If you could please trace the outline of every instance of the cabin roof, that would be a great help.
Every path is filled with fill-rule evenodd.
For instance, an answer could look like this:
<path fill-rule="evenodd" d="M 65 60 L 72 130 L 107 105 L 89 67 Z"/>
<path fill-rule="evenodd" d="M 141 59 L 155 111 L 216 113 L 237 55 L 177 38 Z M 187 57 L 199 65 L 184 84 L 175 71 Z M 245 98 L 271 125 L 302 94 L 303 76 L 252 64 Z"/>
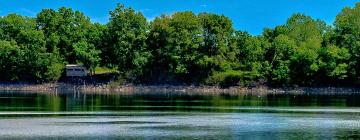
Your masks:
<path fill-rule="evenodd" d="M 84 67 L 82 65 L 72 64 L 67 64 L 66 67 Z"/>

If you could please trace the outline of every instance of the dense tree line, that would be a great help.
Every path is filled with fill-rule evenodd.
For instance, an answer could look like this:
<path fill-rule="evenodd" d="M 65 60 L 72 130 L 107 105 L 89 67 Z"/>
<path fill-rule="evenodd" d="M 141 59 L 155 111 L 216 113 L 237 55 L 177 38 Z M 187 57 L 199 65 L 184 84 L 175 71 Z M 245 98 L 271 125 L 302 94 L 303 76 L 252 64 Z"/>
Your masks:
<path fill-rule="evenodd" d="M 119 77 L 129 82 L 136 83 L 204 84 L 210 85 L 233 86 L 237 85 L 244 86 L 263 84 L 274 86 L 291 86 L 354 85 L 360 83 L 360 2 L 354 7 L 346 7 L 337 16 L 333 25 L 328 25 L 323 21 L 301 14 L 293 14 L 284 25 L 280 25 L 272 29 L 264 29 L 263 35 L 255 36 L 243 31 L 238 31 L 233 28 L 231 19 L 223 15 L 207 13 L 195 14 L 191 11 L 177 12 L 171 15 L 161 15 L 149 23 L 143 14 L 120 4 L 110 13 L 110 21 L 106 24 L 92 23 L 89 18 L 82 13 L 69 8 L 51 9 L 44 9 L 34 17 L 25 17 L 14 13 L 0 18 L 0 81 L 33 81 L 40 82 L 55 81 L 59 79 L 63 73 L 65 64 L 75 63 L 83 65 L 93 72 L 97 66 L 116 68 L 119 72 Z"/>

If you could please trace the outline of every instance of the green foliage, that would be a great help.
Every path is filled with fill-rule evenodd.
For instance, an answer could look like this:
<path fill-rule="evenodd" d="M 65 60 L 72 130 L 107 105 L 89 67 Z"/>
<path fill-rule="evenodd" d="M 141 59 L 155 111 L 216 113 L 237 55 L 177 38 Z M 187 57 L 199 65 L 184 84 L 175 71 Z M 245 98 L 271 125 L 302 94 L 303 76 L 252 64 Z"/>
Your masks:
<path fill-rule="evenodd" d="M 337 79 L 344 79 L 348 77 L 348 71 L 349 67 L 348 62 L 351 55 L 350 54 L 348 49 L 346 48 L 340 48 L 334 45 L 333 45 L 323 48 L 323 49 L 321 53 L 322 63 L 321 67 L 323 68 L 326 74 L 326 76 L 331 77 Z"/>
<path fill-rule="evenodd" d="M 234 62 L 236 59 L 236 48 L 235 43 L 232 42 L 234 31 L 231 20 L 223 15 L 210 14 L 206 13 L 198 14 L 199 19 L 201 22 L 203 33 L 202 31 L 203 40 L 205 40 L 201 44 L 200 53 L 201 53 L 199 62 L 198 63 L 202 68 L 207 75 L 203 76 L 209 76 L 211 71 L 215 70 L 216 71 L 230 69 L 231 62 Z"/>
<path fill-rule="evenodd" d="M 20 16 L 15 14 L 11 14 L 7 16 L 2 18 L 0 22 L 0 26 L 3 31 L 4 37 L 4 41 L 1 42 L 2 47 L 1 60 L 0 60 L 2 67 L 2 75 L 4 75 L 0 80 L 11 81 L 34 81 L 38 82 L 47 81 L 53 81 L 57 80 L 60 76 L 62 72 L 62 59 L 58 57 L 52 52 L 47 52 L 45 46 L 45 37 L 42 31 L 36 29 L 35 19 Z"/>
<path fill-rule="evenodd" d="M 267 58 L 267 59 L 270 63 L 270 71 L 268 75 L 268 77 L 269 81 L 273 84 L 280 85 L 285 85 L 290 84 L 291 80 L 291 68 L 290 70 L 291 57 L 294 56 L 296 46 L 295 42 L 291 40 L 288 36 L 281 34 L 274 39 L 271 45 L 268 49 L 266 54 Z"/>
<path fill-rule="evenodd" d="M 205 82 L 205 79 L 214 71 L 218 71 L 230 69 L 234 63 L 236 52 L 232 52 L 235 48 L 232 39 L 233 30 L 231 20 L 224 16 L 220 15 L 204 13 L 197 15 L 188 11 L 186 12 L 177 12 L 170 16 L 164 15 L 155 19 L 151 24 L 148 39 L 148 44 L 153 55 L 153 58 L 150 66 L 153 65 L 159 66 L 150 68 L 151 80 L 155 81 L 172 82 L 177 82 L 196 83 Z"/>
<path fill-rule="evenodd" d="M 48 66 L 45 68 L 47 69 L 43 78 L 46 81 L 55 81 L 59 79 L 60 78 L 64 68 L 64 64 L 62 60 L 58 55 L 54 54 L 47 54 L 51 56 L 47 56 L 48 59 L 44 59 L 47 60 L 44 65 Z"/>
<path fill-rule="evenodd" d="M 239 53 L 238 54 L 238 60 L 240 64 L 240 69 L 244 71 L 250 72 L 254 75 L 256 79 L 254 79 L 254 80 L 265 77 L 264 76 L 265 70 L 268 62 L 264 61 L 265 51 L 265 49 L 270 45 L 263 38 L 255 37 L 250 37 L 245 40 L 243 44 L 238 44 Z"/>
<path fill-rule="evenodd" d="M 307 16 L 299 14 L 295 14 L 289 19 L 287 24 L 285 25 L 288 29 L 287 35 L 288 35 L 290 39 L 294 40 L 297 46 L 294 54 L 291 58 L 291 78 L 293 83 L 303 85 L 311 85 L 314 81 L 313 75 L 319 70 L 319 61 L 318 57 L 322 44 L 322 29 L 318 26 L 321 21 L 317 21 Z"/>
<path fill-rule="evenodd" d="M 352 8 L 348 7 L 344 8 L 341 13 L 338 14 L 336 18 L 335 25 L 335 37 L 332 39 L 336 41 L 336 45 L 342 48 L 346 48 L 348 49 L 350 54 L 351 54 L 349 64 L 350 73 L 353 78 L 353 80 L 360 80 L 360 48 L 360 3 L 357 3 L 355 7 Z"/>
<path fill-rule="evenodd" d="M 87 17 L 82 13 L 78 11 L 74 11 L 70 8 L 62 7 L 56 11 L 49 9 L 45 9 L 40 12 L 37 16 L 36 20 L 37 28 L 43 31 L 46 38 L 46 47 L 50 52 L 57 49 L 59 50 L 61 56 L 69 63 L 77 63 L 77 58 L 74 49 L 74 44 L 85 40 L 89 42 L 93 38 L 89 35 L 93 25 L 88 17 Z"/>
<path fill-rule="evenodd" d="M 347 7 L 337 15 L 334 26 L 328 25 L 324 22 L 302 14 L 295 14 L 290 17 L 287 22 L 272 29 L 266 28 L 261 36 L 253 36 L 245 32 L 234 30 L 231 19 L 223 15 L 207 13 L 195 14 L 191 11 L 179 12 L 169 15 L 161 15 L 150 22 L 139 12 L 120 4 L 110 13 L 110 21 L 106 24 L 93 23 L 83 13 L 63 7 L 57 10 L 49 9 L 44 9 L 34 18 L 11 14 L 0 18 L 0 81 L 33 81 L 38 82 L 55 81 L 59 79 L 63 72 L 65 64 L 74 63 L 82 64 L 91 71 L 119 72 L 119 79 L 109 84 L 115 86 L 130 82 L 137 83 L 202 84 L 215 85 L 224 87 L 231 86 L 248 86 L 257 83 L 273 86 L 303 86 L 354 84 L 360 83 L 360 2 L 354 7 Z M 111 69 L 103 69 L 98 67 L 107 67 Z"/>
<path fill-rule="evenodd" d="M 236 86 L 250 86 L 253 81 L 251 81 L 257 77 L 256 74 L 249 72 L 237 71 L 231 70 L 227 70 L 229 71 L 219 72 L 213 72 L 213 74 L 206 79 L 206 84 L 211 85 L 219 86 L 223 87 Z"/>
<path fill-rule="evenodd" d="M 96 67 L 95 70 L 95 74 L 99 74 L 110 73 L 117 73 L 117 69 L 113 68 L 103 67 Z"/>
<path fill-rule="evenodd" d="M 145 17 L 141 13 L 137 12 L 130 8 L 126 8 L 122 5 L 119 4 L 114 10 L 110 12 L 110 21 L 107 26 L 106 37 L 107 45 L 103 46 L 102 52 L 107 55 L 105 62 L 108 62 L 108 65 L 118 67 L 119 72 L 126 78 L 132 81 L 136 80 L 137 77 L 142 75 L 143 71 L 142 67 L 147 64 L 148 60 L 151 56 L 150 52 L 148 51 L 146 43 L 145 43 L 147 35 L 146 31 L 148 26 Z"/>
<path fill-rule="evenodd" d="M 156 65 L 160 67 L 154 67 L 154 69 L 151 69 L 151 73 L 153 73 L 154 79 L 159 80 L 163 78 L 168 80 L 173 81 L 177 79 L 189 80 L 188 76 L 192 75 L 197 67 L 195 63 L 197 61 L 200 54 L 199 50 L 202 40 L 201 33 L 201 25 L 199 20 L 196 15 L 191 12 L 179 12 L 169 16 L 164 16 L 157 18 L 152 22 L 148 42 L 153 55 L 152 65 Z"/>
<path fill-rule="evenodd" d="M 19 65 L 21 63 L 21 59 L 18 58 L 21 58 L 23 56 L 23 52 L 21 50 L 19 46 L 17 46 L 15 42 L 4 41 L 0 41 L 0 64 L 1 80 L 19 80 L 18 70 L 17 65 Z"/>
<path fill-rule="evenodd" d="M 62 73 L 63 65 L 61 59 L 54 54 L 49 53 L 35 52 L 40 50 L 33 50 L 25 46 L 18 46 L 14 41 L 12 42 L 4 41 L 0 41 L 0 64 L 1 66 L 0 70 L 1 74 L 1 80 L 12 81 L 23 81 L 34 80 L 38 82 L 47 81 L 55 81 L 59 79 Z"/>
<path fill-rule="evenodd" d="M 243 78 L 244 74 L 240 71 L 235 71 L 229 70 L 231 71 L 219 72 L 214 72 L 212 76 L 209 77 L 206 81 L 206 83 L 211 85 L 228 86 L 236 86 L 240 85 L 240 80 Z"/>
<path fill-rule="evenodd" d="M 100 51 L 95 49 L 94 45 L 93 44 L 89 44 L 85 41 L 80 41 L 73 46 L 77 60 L 81 63 L 89 70 L 93 73 L 98 65 L 100 61 L 100 56 L 99 58 Z"/>
<path fill-rule="evenodd" d="M 301 14 L 295 14 L 289 18 L 286 24 L 277 27 L 273 30 L 267 28 L 264 33 L 264 37 L 271 43 L 271 47 L 267 51 L 267 56 L 266 60 L 270 61 L 271 68 L 269 68 L 271 72 L 268 74 L 268 78 L 273 84 L 280 85 L 287 85 L 291 84 L 304 85 L 311 85 L 315 83 L 317 79 L 314 78 L 319 71 L 321 62 L 320 59 L 319 54 L 324 43 L 323 38 L 326 34 L 328 28 L 324 22 L 319 20 L 315 20 L 308 16 Z"/>

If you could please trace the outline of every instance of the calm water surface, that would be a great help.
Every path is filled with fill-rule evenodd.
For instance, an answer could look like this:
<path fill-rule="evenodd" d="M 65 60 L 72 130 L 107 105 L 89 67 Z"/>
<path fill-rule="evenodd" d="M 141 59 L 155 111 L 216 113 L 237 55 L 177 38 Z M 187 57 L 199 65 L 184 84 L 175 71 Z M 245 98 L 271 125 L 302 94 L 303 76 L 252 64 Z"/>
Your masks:
<path fill-rule="evenodd" d="M 360 139 L 360 95 L 283 95 L 204 95 L 192 93 L 174 94 L 175 93 L 163 94 L 120 94 L 56 94 L 14 93 L 0 93 L 0 139 L 110 139 L 268 139 Z"/>

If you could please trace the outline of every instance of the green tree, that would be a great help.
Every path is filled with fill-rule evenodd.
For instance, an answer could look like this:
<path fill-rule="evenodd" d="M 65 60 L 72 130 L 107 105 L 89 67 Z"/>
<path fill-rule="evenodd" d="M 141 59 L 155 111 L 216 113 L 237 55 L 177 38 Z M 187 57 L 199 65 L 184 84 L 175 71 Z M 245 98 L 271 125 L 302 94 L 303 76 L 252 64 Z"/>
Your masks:
<path fill-rule="evenodd" d="M 199 50 L 200 54 L 199 59 L 197 63 L 200 68 L 198 75 L 201 75 L 206 81 L 206 83 L 225 83 L 220 81 L 216 81 L 214 82 L 212 77 L 225 76 L 225 77 L 219 79 L 227 79 L 226 76 L 233 77 L 236 70 L 234 72 L 233 68 L 238 65 L 237 56 L 238 49 L 234 40 L 233 35 L 236 32 L 233 28 L 232 21 L 227 17 L 223 15 L 212 14 L 208 13 L 202 13 L 198 15 L 198 16 L 202 26 L 203 31 L 201 35 L 203 36 L 204 40 Z M 235 84 L 240 83 L 236 80 L 229 80 L 232 84 L 237 85 Z M 239 79 L 237 78 L 229 78 L 232 79 Z"/>
<path fill-rule="evenodd" d="M 292 84 L 305 85 L 310 85 L 314 83 L 316 79 L 316 75 L 319 70 L 320 66 L 319 65 L 320 61 L 319 56 L 320 51 L 323 44 L 323 37 L 327 31 L 327 27 L 324 22 L 319 20 L 315 20 L 308 16 L 301 14 L 295 14 L 289 18 L 286 24 L 277 27 L 273 30 L 266 29 L 264 33 L 264 37 L 268 39 L 268 41 L 272 43 L 273 47 L 271 48 L 275 48 L 279 46 L 279 42 L 275 41 L 287 42 L 288 48 L 294 48 L 293 53 L 288 52 L 290 56 L 289 60 L 282 63 L 283 64 L 278 65 L 283 68 L 273 72 L 280 73 L 284 74 L 284 72 L 290 71 L 290 78 Z M 277 38 L 281 35 L 285 35 L 289 38 L 283 38 L 285 37 Z M 295 45 L 297 47 L 292 47 Z M 277 78 L 272 80 L 279 79 Z M 280 39 L 282 40 L 275 40 Z"/>
<path fill-rule="evenodd" d="M 256 80 L 262 78 L 264 78 L 264 74 L 266 73 L 266 68 L 267 70 L 268 63 L 265 59 L 265 53 L 266 49 L 269 45 L 269 43 L 261 37 L 250 37 L 245 40 L 243 44 L 238 44 L 239 52 L 238 57 L 240 64 L 241 70 L 246 72 L 250 72 L 248 74 L 250 79 L 252 80 Z"/>
<path fill-rule="evenodd" d="M 0 17 L 0 69 L 1 75 L 0 80 L 7 81 L 34 81 L 38 82 L 55 81 L 61 77 L 65 63 L 81 63 L 93 73 L 98 65 L 117 68 L 123 78 L 131 82 L 155 82 L 175 84 L 179 83 L 196 84 L 204 84 L 225 86 L 244 86 L 269 83 L 273 86 L 289 86 L 293 85 L 308 86 L 331 84 L 336 85 L 343 85 L 338 83 L 351 83 L 356 85 L 360 80 L 360 2 L 354 7 L 346 7 L 337 16 L 333 27 L 324 22 L 302 14 L 295 14 L 288 19 L 286 23 L 272 29 L 266 28 L 261 36 L 253 36 L 246 32 L 233 30 L 232 22 L 227 16 L 208 13 L 201 13 L 197 15 L 190 11 L 178 12 L 171 15 L 163 15 L 156 18 L 149 24 L 143 14 L 120 4 L 110 13 L 110 21 L 106 24 L 92 23 L 89 18 L 79 11 L 63 7 L 57 10 L 49 9 L 42 10 L 35 18 L 22 16 L 15 14 Z"/>
<path fill-rule="evenodd" d="M 291 80 L 291 71 L 290 67 L 291 57 L 294 56 L 297 47 L 294 41 L 289 38 L 288 36 L 281 34 L 275 38 L 269 48 L 267 49 L 266 54 L 266 60 L 269 62 L 270 66 L 270 71 L 268 77 L 269 82 L 273 84 L 274 85 L 286 85 L 290 84 Z"/>
<path fill-rule="evenodd" d="M 146 33 L 148 26 L 146 19 L 141 13 L 137 12 L 130 8 L 125 8 L 123 5 L 119 4 L 114 10 L 110 12 L 110 20 L 107 26 L 108 26 L 106 36 L 107 45 L 102 48 L 102 52 L 108 56 L 105 61 L 109 63 L 108 65 L 112 66 L 116 66 L 122 75 L 129 80 L 133 81 L 144 73 L 142 68 L 148 63 L 148 60 L 151 55 L 147 47 L 146 43 L 147 33 Z"/>
<path fill-rule="evenodd" d="M 18 74 L 18 66 L 21 65 L 22 61 L 23 52 L 21 50 L 19 46 L 18 47 L 14 41 L 12 42 L 0 40 L 0 66 L 1 78 L 0 80 L 6 80 L 4 81 L 11 80 L 19 80 L 20 78 Z"/>
<path fill-rule="evenodd" d="M 232 36 L 234 32 L 231 20 L 223 15 L 219 15 L 206 13 L 199 14 L 199 18 L 201 22 L 203 32 L 202 34 L 204 41 L 200 49 L 201 57 L 199 64 L 203 67 L 204 73 L 210 75 L 212 70 L 219 71 L 227 69 L 231 69 L 231 64 L 227 62 L 236 61 L 236 51 L 235 53 L 236 47 L 232 40 Z M 208 70 L 208 72 L 205 71 Z"/>
<path fill-rule="evenodd" d="M 328 78 L 324 80 L 329 80 L 332 82 L 337 81 L 337 82 L 346 78 L 347 78 L 349 73 L 348 72 L 349 67 L 348 63 L 350 56 L 349 50 L 346 48 L 340 48 L 334 45 L 332 45 L 322 48 L 322 50 L 320 54 L 322 63 L 320 63 L 321 68 Z M 326 81 L 322 81 L 325 83 L 326 83 Z"/>
<path fill-rule="evenodd" d="M 198 50 L 202 41 L 201 32 L 201 26 L 199 21 L 196 15 L 191 12 L 178 12 L 170 16 L 163 16 L 154 20 L 151 25 L 151 28 L 148 40 L 149 46 L 153 53 L 153 58 L 152 65 L 156 65 L 160 67 L 155 67 L 150 71 L 154 77 L 158 77 L 157 81 L 165 81 L 161 78 L 167 79 L 169 81 L 185 81 L 190 82 L 196 78 L 193 72 L 197 71 L 195 62 L 197 61 L 199 54 Z"/>
<path fill-rule="evenodd" d="M 150 62 L 149 69 L 149 73 L 150 78 L 147 78 L 147 81 L 153 82 L 162 81 L 162 82 L 167 81 L 171 77 L 169 73 L 170 66 L 169 65 L 170 57 L 169 59 L 170 54 L 172 51 L 172 47 L 167 44 L 169 44 L 170 28 L 171 17 L 169 16 L 162 15 L 161 17 L 156 17 L 152 22 L 150 26 L 150 32 L 147 39 L 147 43 L 151 52 L 152 56 L 153 56 Z"/>
<path fill-rule="evenodd" d="M 334 39 L 337 45 L 341 48 L 343 47 L 348 49 L 350 54 L 351 54 L 349 64 L 350 73 L 353 80 L 355 80 L 359 81 L 360 75 L 360 21 L 360 3 L 357 3 L 354 8 L 346 7 L 337 15 L 335 23 L 334 22 L 335 28 L 335 35 Z"/>
<path fill-rule="evenodd" d="M 37 30 L 36 25 L 35 19 L 21 16 L 13 14 L 3 17 L 0 22 L 0 26 L 3 31 L 4 37 L 3 39 L 10 41 L 12 43 L 2 42 L 5 46 L 9 46 L 5 48 L 11 48 L 14 50 L 20 49 L 19 53 L 12 52 L 20 55 L 15 55 L 19 61 L 13 62 L 15 63 L 10 62 L 11 65 L 17 69 L 13 71 L 9 71 L 8 76 L 5 77 L 4 80 L 27 81 L 35 81 L 39 82 L 46 81 L 51 81 L 56 80 L 60 77 L 62 70 L 61 66 L 54 67 L 57 65 L 63 65 L 61 57 L 54 57 L 55 55 L 46 51 L 45 42 L 45 37 L 43 31 Z M 7 57 L 5 52 L 3 58 L 10 58 L 12 57 Z M 2 61 L 7 62 L 7 59 Z M 55 68 L 59 68 L 56 71 Z"/>
<path fill-rule="evenodd" d="M 100 55 L 99 57 L 100 51 L 96 50 L 93 44 L 89 44 L 85 41 L 80 41 L 73 46 L 77 60 L 81 63 L 89 70 L 91 74 L 94 74 L 95 70 L 95 69 L 98 65 L 100 61 Z"/>
<path fill-rule="evenodd" d="M 70 8 L 62 7 L 56 11 L 49 9 L 45 9 L 40 12 L 37 16 L 36 20 L 37 28 L 43 31 L 45 35 L 46 39 L 46 46 L 49 51 L 59 50 L 61 56 L 63 56 L 68 63 L 77 63 L 76 55 L 73 46 L 77 43 L 83 40 L 90 42 L 91 37 L 89 37 L 89 32 L 93 25 L 88 17 L 87 17 L 82 13 L 78 11 L 74 11 Z"/>

